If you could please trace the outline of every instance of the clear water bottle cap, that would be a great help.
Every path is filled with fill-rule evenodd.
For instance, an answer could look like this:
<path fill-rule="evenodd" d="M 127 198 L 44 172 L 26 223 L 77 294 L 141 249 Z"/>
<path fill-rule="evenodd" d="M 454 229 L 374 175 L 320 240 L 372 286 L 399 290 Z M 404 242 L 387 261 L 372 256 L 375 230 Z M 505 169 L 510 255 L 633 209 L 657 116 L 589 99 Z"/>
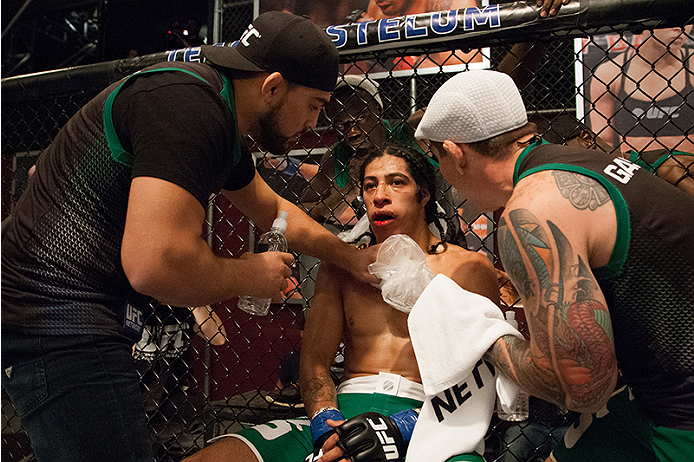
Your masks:
<path fill-rule="evenodd" d="M 506 311 L 505 316 L 506 322 L 515 328 L 518 329 L 518 323 L 516 319 L 516 314 L 514 310 L 510 309 Z"/>
<path fill-rule="evenodd" d="M 273 223 L 272 228 L 278 228 L 283 232 L 285 232 L 287 228 L 287 222 L 288 212 L 284 211 L 280 211 L 279 216 L 275 219 Z"/>

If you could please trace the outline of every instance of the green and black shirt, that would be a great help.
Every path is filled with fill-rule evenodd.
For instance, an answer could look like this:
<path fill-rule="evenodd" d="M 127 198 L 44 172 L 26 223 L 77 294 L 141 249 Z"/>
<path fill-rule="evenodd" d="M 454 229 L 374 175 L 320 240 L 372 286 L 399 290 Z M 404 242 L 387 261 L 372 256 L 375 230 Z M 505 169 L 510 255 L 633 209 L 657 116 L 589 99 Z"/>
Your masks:
<path fill-rule="evenodd" d="M 618 226 L 616 243 L 608 266 L 592 269 L 606 299 L 614 330 L 616 354 L 623 378 L 632 389 L 638 403 L 657 424 L 675 428 L 694 428 L 694 199 L 685 193 L 644 169 L 633 166 L 627 160 L 584 149 L 548 144 L 535 143 L 527 148 L 517 161 L 513 184 L 523 178 L 542 170 L 562 170 L 580 173 L 596 180 L 607 190 L 615 208 Z"/>
<path fill-rule="evenodd" d="M 156 177 L 173 183 L 189 191 L 205 208 L 213 195 L 222 189 L 237 190 L 249 184 L 255 173 L 252 157 L 239 135 L 231 84 L 209 65 L 195 63 L 163 63 L 146 69 L 110 86 L 82 108 L 65 126 L 38 159 L 36 172 L 13 211 L 11 222 L 2 243 L 2 326 L 30 335 L 62 335 L 85 334 L 120 335 L 133 341 L 139 338 L 142 327 L 142 308 L 152 300 L 133 290 L 122 269 L 120 254 L 131 182 L 137 176 Z"/>

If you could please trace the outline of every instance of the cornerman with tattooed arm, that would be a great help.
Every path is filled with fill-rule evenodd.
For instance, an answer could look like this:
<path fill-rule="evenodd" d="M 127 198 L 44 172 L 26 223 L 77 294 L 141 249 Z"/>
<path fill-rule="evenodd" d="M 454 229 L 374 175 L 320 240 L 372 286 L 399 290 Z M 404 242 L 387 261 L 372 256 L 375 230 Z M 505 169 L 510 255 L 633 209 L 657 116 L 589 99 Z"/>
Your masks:
<path fill-rule="evenodd" d="M 694 245 L 694 198 L 627 160 L 586 149 L 550 144 L 536 136 L 536 127 L 529 123 L 518 89 L 507 75 L 487 70 L 460 73 L 441 86 L 432 99 L 415 135 L 430 142 L 444 177 L 482 210 L 492 211 L 505 207 L 497 229 L 501 261 L 520 294 L 530 333 L 530 341 L 502 335 L 485 356 L 530 394 L 584 414 L 549 458 L 554 461 L 689 461 L 694 453 Z M 460 336 L 475 335 L 460 325 Z"/>

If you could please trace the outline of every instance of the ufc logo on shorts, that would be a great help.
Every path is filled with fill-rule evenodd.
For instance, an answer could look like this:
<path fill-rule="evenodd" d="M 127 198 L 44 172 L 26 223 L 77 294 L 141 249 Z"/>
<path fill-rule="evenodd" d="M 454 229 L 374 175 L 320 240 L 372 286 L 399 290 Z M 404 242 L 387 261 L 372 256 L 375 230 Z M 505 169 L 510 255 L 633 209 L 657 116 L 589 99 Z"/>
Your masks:
<path fill-rule="evenodd" d="M 387 460 L 398 459 L 399 457 L 399 452 L 394 439 L 388 435 L 387 431 L 388 427 L 382 419 L 379 419 L 379 423 L 374 422 L 372 419 L 366 418 L 378 437 Z"/>
<path fill-rule="evenodd" d="M 261 34 L 254 28 L 252 24 L 251 24 L 243 34 L 240 40 L 241 43 L 245 46 L 249 46 L 249 42 L 248 41 L 251 36 L 254 36 L 260 38 Z"/>

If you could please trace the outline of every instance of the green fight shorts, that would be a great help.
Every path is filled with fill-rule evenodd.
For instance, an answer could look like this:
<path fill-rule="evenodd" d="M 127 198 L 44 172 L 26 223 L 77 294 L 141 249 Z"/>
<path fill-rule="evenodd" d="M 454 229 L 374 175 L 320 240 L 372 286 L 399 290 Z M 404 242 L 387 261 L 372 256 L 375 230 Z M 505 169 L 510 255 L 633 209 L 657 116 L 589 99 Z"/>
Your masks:
<path fill-rule="evenodd" d="M 378 412 L 384 415 L 389 415 L 403 410 L 421 407 L 424 398 L 422 386 L 396 375 L 382 373 L 377 376 L 360 377 L 346 381 L 338 387 L 338 406 L 347 419 L 366 412 Z M 289 420 L 277 420 L 242 430 L 230 436 L 243 440 L 254 452 L 261 462 L 300 462 L 313 451 L 309 418 L 298 418 Z M 453 461 L 485 462 L 478 454 L 467 454 L 448 459 Z"/>
<path fill-rule="evenodd" d="M 378 412 L 386 416 L 402 410 L 421 407 L 423 396 L 422 385 L 389 373 L 347 380 L 338 387 L 338 407 L 347 419 L 366 412 Z M 312 437 L 310 430 L 310 420 L 306 417 L 288 420 L 277 420 L 245 429 L 229 436 L 244 440 L 260 460 L 266 462 L 300 462 L 313 451 Z M 378 386 L 383 384 L 384 380 L 399 383 L 396 387 L 386 389 L 393 390 L 395 394 L 377 393 Z"/>
<path fill-rule="evenodd" d="M 651 419 L 638 409 L 628 388 L 624 387 L 616 392 L 610 399 L 604 409 L 595 414 L 582 414 L 576 424 L 567 431 L 565 437 L 554 450 L 551 456 L 552 462 L 584 462 L 588 461 L 621 462 L 625 461 L 636 462 L 682 462 L 694 460 L 694 431 L 679 430 L 655 425 Z"/>

